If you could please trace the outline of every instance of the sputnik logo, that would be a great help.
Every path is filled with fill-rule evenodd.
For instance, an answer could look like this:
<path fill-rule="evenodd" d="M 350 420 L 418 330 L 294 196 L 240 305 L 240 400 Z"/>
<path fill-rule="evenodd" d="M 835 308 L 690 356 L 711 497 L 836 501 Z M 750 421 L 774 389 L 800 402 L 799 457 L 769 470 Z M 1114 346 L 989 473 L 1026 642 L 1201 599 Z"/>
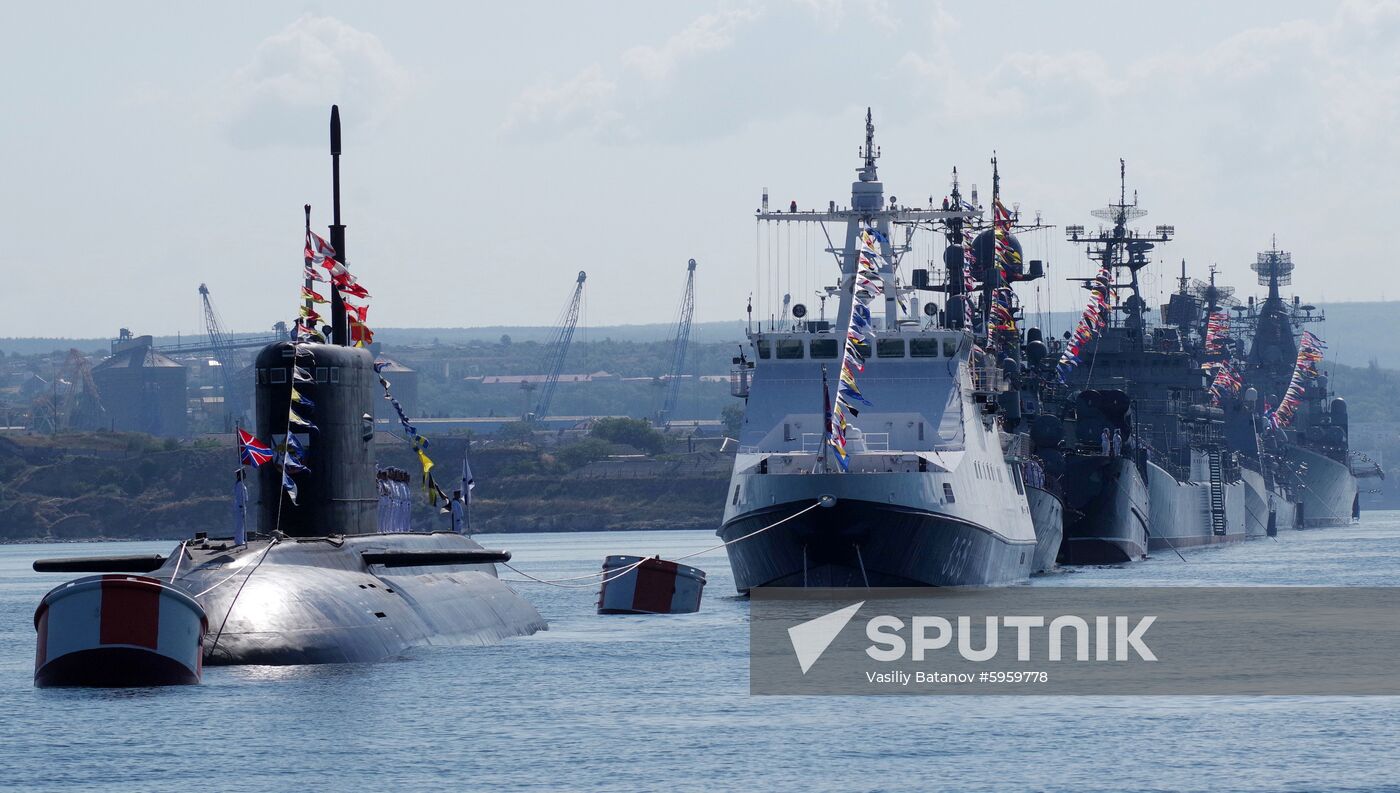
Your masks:
<path fill-rule="evenodd" d="M 799 624 L 788 629 L 789 637 L 803 674 L 807 673 L 863 605 L 863 601 Z"/>

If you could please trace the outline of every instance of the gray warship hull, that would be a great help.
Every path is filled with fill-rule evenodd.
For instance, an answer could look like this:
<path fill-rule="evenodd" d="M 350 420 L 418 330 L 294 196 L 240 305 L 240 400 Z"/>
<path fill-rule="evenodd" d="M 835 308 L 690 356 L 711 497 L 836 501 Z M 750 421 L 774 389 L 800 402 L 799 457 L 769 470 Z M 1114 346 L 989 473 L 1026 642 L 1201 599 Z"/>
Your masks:
<path fill-rule="evenodd" d="M 1246 488 L 1242 480 L 1222 485 L 1223 524 L 1221 533 L 1216 533 L 1212 516 L 1210 482 L 1194 480 L 1182 481 L 1150 461 L 1147 466 L 1150 513 L 1148 551 L 1177 549 L 1242 541 L 1246 535 Z"/>
<path fill-rule="evenodd" d="M 1271 527 L 1273 532 L 1298 529 L 1302 527 L 1297 523 L 1299 509 L 1297 504 L 1282 493 L 1272 490 L 1268 487 L 1262 474 L 1245 467 L 1242 471 L 1242 480 L 1245 486 L 1246 506 L 1246 533 L 1249 538 L 1269 536 Z"/>
<path fill-rule="evenodd" d="M 1116 564 L 1141 559 L 1147 552 L 1150 505 L 1148 488 L 1131 460 L 1121 457 L 1077 456 L 1066 459 L 1067 473 L 1064 478 L 1066 517 L 1060 560 L 1066 564 Z"/>
<path fill-rule="evenodd" d="M 1293 473 L 1295 487 L 1302 509 L 1301 526 L 1305 528 L 1345 525 L 1350 523 L 1357 503 L 1358 491 L 1357 481 L 1348 466 L 1316 452 L 1294 445 L 1284 447 L 1285 464 Z"/>
<path fill-rule="evenodd" d="M 727 547 L 737 589 L 742 593 L 763 586 L 810 587 L 999 586 L 1024 581 L 1033 569 L 1036 547 L 1034 542 L 1014 542 L 982 526 L 945 514 L 884 503 L 842 499 L 830 508 L 817 508 L 751 538 Z M 726 523 L 718 533 L 727 543 L 797 513 L 812 502 L 804 501 L 780 505 L 742 515 Z"/>
<path fill-rule="evenodd" d="M 1060 498 L 1051 492 L 1028 484 L 1026 491 L 1026 496 L 1031 513 L 1036 539 L 1036 549 L 1031 572 L 1043 572 L 1051 569 L 1055 566 L 1063 540 L 1064 528 L 1064 506 Z"/>

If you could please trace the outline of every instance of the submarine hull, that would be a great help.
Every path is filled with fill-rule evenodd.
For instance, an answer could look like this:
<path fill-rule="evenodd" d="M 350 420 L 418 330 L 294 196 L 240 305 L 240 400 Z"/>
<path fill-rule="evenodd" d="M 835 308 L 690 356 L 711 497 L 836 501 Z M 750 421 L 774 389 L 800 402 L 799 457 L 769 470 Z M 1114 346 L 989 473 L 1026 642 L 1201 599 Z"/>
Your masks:
<path fill-rule="evenodd" d="M 219 542 L 187 546 L 188 559 L 172 585 L 193 594 L 209 615 L 209 630 L 205 638 L 205 663 L 212 665 L 252 664 L 273 665 L 368 662 L 397 657 L 412 647 L 427 645 L 482 645 L 547 629 L 538 611 L 498 578 L 493 562 L 454 562 L 485 549 L 468 537 L 453 533 L 400 533 L 321 538 L 260 539 L 232 549 Z M 175 555 L 157 575 L 173 573 Z"/>

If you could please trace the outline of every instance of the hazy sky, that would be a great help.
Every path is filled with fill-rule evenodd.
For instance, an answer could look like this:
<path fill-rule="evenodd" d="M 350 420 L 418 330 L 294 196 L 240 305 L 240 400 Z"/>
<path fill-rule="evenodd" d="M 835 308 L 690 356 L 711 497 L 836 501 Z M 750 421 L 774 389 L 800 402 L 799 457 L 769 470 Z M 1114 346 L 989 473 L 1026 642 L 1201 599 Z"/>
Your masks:
<path fill-rule="evenodd" d="M 1086 211 L 1115 197 L 1120 155 L 1149 215 L 1143 224 L 1175 223 L 1179 240 L 1161 253 L 1172 276 L 1184 256 L 1197 277 L 1216 261 L 1227 284 L 1252 285 L 1248 264 L 1274 233 L 1300 264 L 1294 284 L 1309 300 L 1376 300 L 1390 290 L 1400 146 L 1400 2 L 1121 3 L 812 2 L 631 3 L 4 3 L 0 8 L 0 289 L 0 335 L 104 336 L 122 326 L 157 334 L 202 330 L 197 285 L 207 282 L 229 327 L 261 330 L 295 310 L 303 203 L 313 203 L 317 227 L 329 223 L 328 107 L 338 101 L 346 123 L 343 171 L 350 265 L 372 292 L 371 327 L 550 323 L 560 310 L 578 269 L 588 270 L 587 322 L 594 325 L 670 320 L 675 312 L 687 257 L 699 260 L 697 318 L 740 319 L 755 278 L 755 209 L 764 185 L 779 204 L 847 203 L 866 105 L 874 106 L 886 190 L 908 204 L 944 195 L 952 166 L 987 191 L 991 151 L 999 152 L 1005 195 L 1054 224 L 1093 223 Z M 1086 273 L 1087 265 L 1058 229 L 1026 239 L 1058 278 Z M 1079 304 L 1080 295 L 1060 281 L 1041 287 L 1058 309 Z M 797 252 L 795 262 L 826 274 L 830 265 Z M 810 292 L 816 271 L 793 283 Z"/>

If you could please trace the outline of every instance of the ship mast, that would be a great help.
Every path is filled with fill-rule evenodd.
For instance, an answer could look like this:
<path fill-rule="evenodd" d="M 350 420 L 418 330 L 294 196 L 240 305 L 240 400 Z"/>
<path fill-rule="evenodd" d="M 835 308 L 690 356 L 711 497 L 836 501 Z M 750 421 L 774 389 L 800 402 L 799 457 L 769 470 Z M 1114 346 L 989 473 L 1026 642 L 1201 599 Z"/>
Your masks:
<path fill-rule="evenodd" d="M 1000 180 L 997 157 L 994 151 L 990 161 L 993 169 L 992 202 L 993 235 L 990 261 L 981 266 L 983 275 L 981 301 L 982 325 L 989 345 L 992 339 L 991 319 L 990 312 L 995 289 L 1001 285 L 997 267 L 1000 252 L 997 248 L 996 232 L 999 227 L 997 217 L 1000 204 Z"/>
<path fill-rule="evenodd" d="M 1086 234 L 1083 225 L 1073 225 L 1066 228 L 1069 241 L 1089 245 L 1089 258 L 1098 260 L 1113 274 L 1116 282 L 1119 268 L 1128 268 L 1131 295 L 1116 307 L 1127 315 L 1124 324 L 1129 332 L 1130 343 L 1140 350 L 1144 340 L 1146 302 L 1141 296 L 1138 272 L 1149 263 L 1148 253 L 1158 244 L 1169 242 L 1176 231 L 1173 225 L 1157 225 L 1151 235 L 1128 229 L 1128 223 L 1148 214 L 1139 207 L 1136 192 L 1130 205 L 1126 199 L 1126 162 L 1120 158 L 1120 202 L 1090 212 L 1093 216 L 1112 222 L 1112 230 L 1099 229 L 1095 235 Z M 1093 279 L 1069 279 L 1088 282 Z M 1115 283 L 1116 288 L 1124 285 Z"/>
<path fill-rule="evenodd" d="M 978 216 L 978 212 L 959 206 L 942 209 L 920 209 L 886 204 L 876 164 L 881 152 L 874 141 L 873 113 L 867 108 L 864 143 L 859 152 L 862 164 L 857 170 L 858 178 L 852 185 L 851 205 L 815 211 L 769 211 L 766 206 L 754 214 L 757 221 L 785 223 L 815 223 L 825 228 L 828 223 L 845 223 L 846 235 L 839 249 L 834 241 L 827 251 L 836 257 L 841 268 L 839 309 L 832 326 L 844 332 L 849 326 L 854 298 L 854 283 L 858 267 L 857 241 L 861 227 L 868 225 L 882 234 L 881 250 L 885 262 L 880 274 L 885 284 L 885 305 L 884 328 L 898 328 L 898 304 L 893 267 L 905 248 L 895 248 L 890 231 L 895 224 L 938 223 L 969 220 Z"/>
<path fill-rule="evenodd" d="M 945 316 L 949 327 L 963 328 L 967 314 L 964 303 L 971 298 L 965 292 L 965 274 L 967 251 L 967 244 L 964 238 L 963 229 L 966 219 L 960 214 L 948 220 L 946 224 L 945 237 L 948 251 L 956 251 L 953 255 L 945 254 L 944 262 L 948 274 L 944 288 L 946 297 L 944 305 Z M 959 210 L 963 208 L 957 169 L 952 170 L 951 209 Z M 956 307 L 953 298 L 957 298 Z"/>

